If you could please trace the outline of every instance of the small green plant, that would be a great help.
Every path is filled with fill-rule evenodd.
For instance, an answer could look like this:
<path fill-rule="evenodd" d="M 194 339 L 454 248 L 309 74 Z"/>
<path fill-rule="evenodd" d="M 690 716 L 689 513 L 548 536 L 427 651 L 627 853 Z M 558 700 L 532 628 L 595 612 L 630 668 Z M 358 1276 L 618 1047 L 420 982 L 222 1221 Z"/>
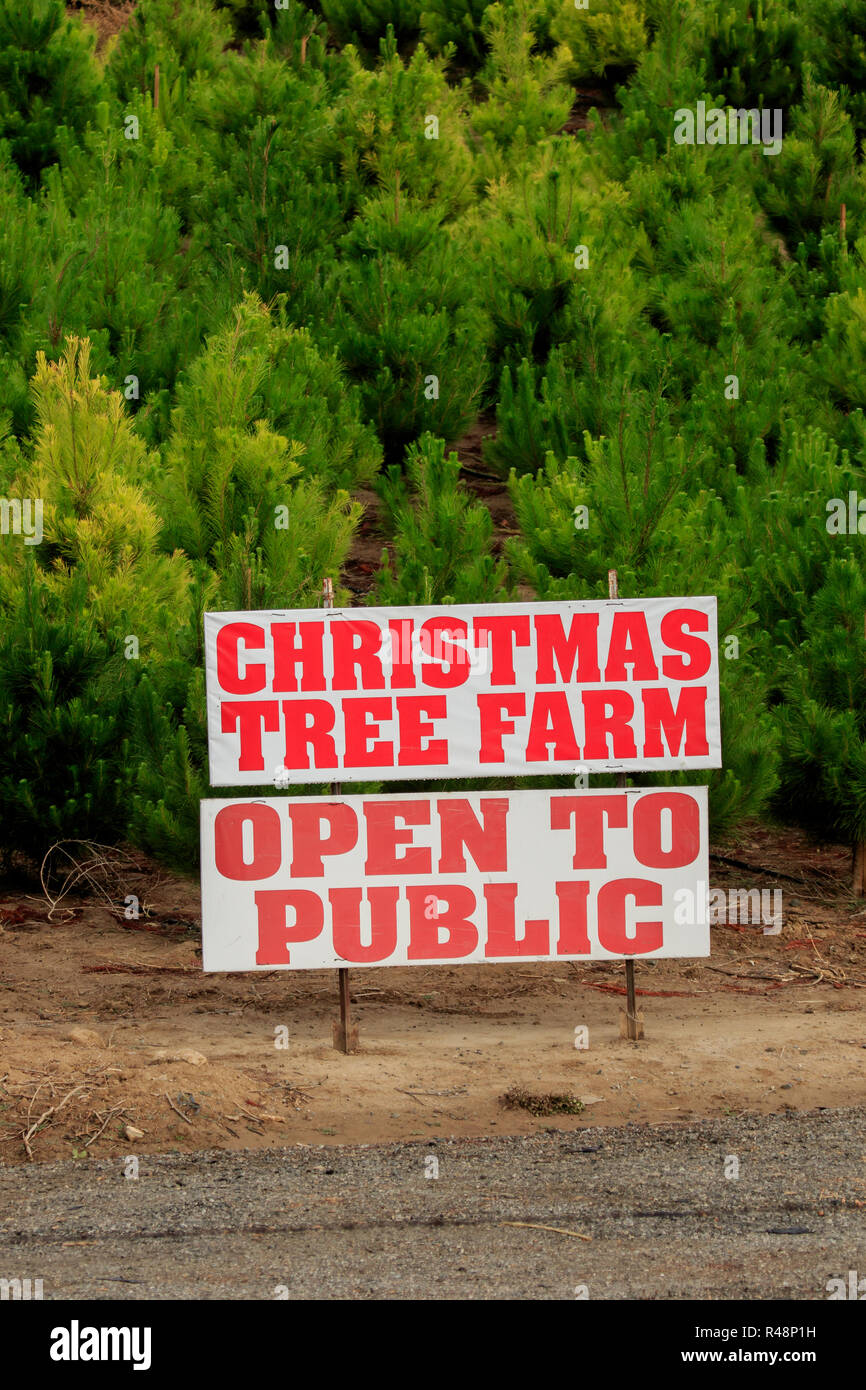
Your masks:
<path fill-rule="evenodd" d="M 42 170 L 54 162 L 58 154 L 58 132 L 64 125 L 81 134 L 99 98 L 100 74 L 94 56 L 94 32 L 66 14 L 62 0 L 29 0 L 25 5 L 16 0 L 0 0 L 0 139 L 8 140 L 13 160 L 32 183 L 36 183 Z"/>
<path fill-rule="evenodd" d="M 135 92 L 153 93 L 157 65 L 160 73 L 160 83 L 170 87 L 180 78 L 184 84 L 198 72 L 213 74 L 219 69 L 223 52 L 233 37 L 230 17 L 223 11 L 218 11 L 210 0 L 139 0 L 129 22 L 122 30 L 109 60 L 108 73 L 121 97 L 127 99 Z"/>
<path fill-rule="evenodd" d="M 483 31 L 490 48 L 490 55 L 479 76 L 479 84 L 487 90 L 487 100 L 476 108 L 472 117 L 472 126 L 479 134 L 491 136 L 500 147 L 531 144 L 561 128 L 568 118 L 574 98 L 573 90 L 567 83 L 568 52 L 563 47 L 550 57 L 535 53 L 536 37 L 531 26 L 528 4 L 524 1 L 514 8 L 498 3 L 489 5 L 483 18 Z"/>
<path fill-rule="evenodd" d="M 695 38 L 699 53 L 705 58 L 708 81 L 713 90 L 723 91 L 727 102 L 734 107 L 791 107 L 800 97 L 803 38 L 805 27 L 796 9 L 782 0 L 713 0 L 702 13 Z"/>
<path fill-rule="evenodd" d="M 373 594 L 373 601 L 384 605 L 487 602 L 507 597 L 504 565 L 494 559 L 492 548 L 492 520 L 486 506 L 472 500 L 459 478 L 460 463 L 456 452 L 446 455 L 444 441 L 427 433 L 406 451 L 405 473 L 394 464 L 378 483 L 393 534 L 393 557 L 385 553 Z"/>
<path fill-rule="evenodd" d="M 387 38 L 395 44 L 402 46 L 418 37 L 421 23 L 421 0 L 320 0 L 322 13 L 336 39 L 342 44 L 350 43 L 372 55 L 379 51 L 380 43 Z"/>
<path fill-rule="evenodd" d="M 554 39 L 568 49 L 570 54 L 569 73 L 574 81 L 582 81 L 592 77 L 605 78 L 611 82 L 620 80 L 635 67 L 647 47 L 648 41 L 646 8 L 641 0 L 593 0 L 588 8 L 578 10 L 573 5 L 562 4 L 551 24 L 551 33 Z"/>
<path fill-rule="evenodd" d="M 332 337 L 350 380 L 358 385 L 363 412 L 375 425 L 388 462 L 400 461 L 407 446 L 426 430 L 454 440 L 472 423 L 480 408 L 488 374 L 485 350 L 489 324 L 476 287 L 467 284 L 462 253 L 450 229 L 444 226 L 442 208 L 425 207 L 422 202 L 395 192 L 371 199 L 341 242 L 342 262 L 333 280 L 337 303 Z"/>

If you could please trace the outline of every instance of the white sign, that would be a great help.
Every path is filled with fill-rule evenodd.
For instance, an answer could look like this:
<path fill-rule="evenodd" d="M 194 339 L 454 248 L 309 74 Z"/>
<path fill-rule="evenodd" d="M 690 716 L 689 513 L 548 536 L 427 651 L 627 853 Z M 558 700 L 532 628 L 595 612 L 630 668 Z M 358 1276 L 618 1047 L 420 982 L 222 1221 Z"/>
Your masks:
<path fill-rule="evenodd" d="M 706 788 L 579 791 L 537 791 L 213 800 L 201 802 L 203 964 L 205 971 L 226 971 L 638 957 L 698 957 L 709 955 L 708 913 L 679 910 L 684 898 L 703 908 L 709 876 Z"/>
<path fill-rule="evenodd" d="M 701 597 L 372 609 L 317 609 L 204 615 L 210 778 L 214 786 L 297 785 L 346 780 L 402 780 L 721 767 L 716 599 Z"/>

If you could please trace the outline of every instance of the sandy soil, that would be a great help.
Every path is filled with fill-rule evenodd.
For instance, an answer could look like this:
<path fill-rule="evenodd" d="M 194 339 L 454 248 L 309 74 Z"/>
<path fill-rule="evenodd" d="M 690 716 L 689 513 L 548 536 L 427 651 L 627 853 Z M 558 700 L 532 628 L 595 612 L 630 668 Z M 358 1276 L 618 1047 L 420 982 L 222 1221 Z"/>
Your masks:
<path fill-rule="evenodd" d="M 128 882 L 146 910 L 137 922 L 93 898 L 65 898 L 50 922 L 47 902 L 20 889 L 0 891 L 0 1162 L 19 1161 L 309 1143 L 367 1143 L 437 1135 L 524 1134 L 544 1129 L 685 1120 L 692 1117 L 853 1105 L 866 1101 L 866 910 L 847 896 L 847 851 L 814 849 L 794 835 L 758 828 L 711 858 L 713 887 L 782 887 L 786 925 L 778 937 L 751 926 L 716 926 L 710 961 L 639 962 L 636 973 L 646 1038 L 636 1045 L 620 1037 L 624 967 L 618 963 L 363 969 L 352 974 L 353 1014 L 360 1027 L 360 1051 L 347 1057 L 333 1048 L 331 1029 L 338 1012 L 336 976 L 328 972 L 204 975 L 200 967 L 198 886 L 180 878 L 160 876 L 143 860 Z M 579 1096 L 585 1107 L 581 1114 L 536 1115 L 503 1106 L 502 1096 L 512 1089 Z M 588 1028 L 588 1049 L 574 1047 L 577 1027 Z"/>

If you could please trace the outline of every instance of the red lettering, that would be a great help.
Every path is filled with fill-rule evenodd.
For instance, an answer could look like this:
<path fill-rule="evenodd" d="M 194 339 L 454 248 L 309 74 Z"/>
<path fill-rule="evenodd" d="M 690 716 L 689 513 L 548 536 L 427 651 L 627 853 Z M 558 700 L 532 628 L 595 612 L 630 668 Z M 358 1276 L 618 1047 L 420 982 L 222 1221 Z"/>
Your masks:
<path fill-rule="evenodd" d="M 245 674 L 241 675 L 239 667 L 239 646 L 242 641 L 251 649 L 261 649 L 265 647 L 265 632 L 259 625 L 242 622 L 225 624 L 219 631 L 216 639 L 217 679 L 222 690 L 229 694 L 242 695 L 252 694 L 262 690 L 266 684 L 266 667 L 263 663 L 247 667 Z"/>
<path fill-rule="evenodd" d="M 334 739 L 331 735 L 335 722 L 335 712 L 329 701 L 312 699 L 283 700 L 282 705 L 285 724 L 285 768 L 309 769 L 310 765 L 307 748 L 313 749 L 313 768 L 330 769 L 339 766 Z"/>
<path fill-rule="evenodd" d="M 662 742 L 662 731 L 671 756 L 679 756 L 685 734 L 684 754 L 691 756 L 707 756 L 709 749 L 706 726 L 707 689 L 699 687 L 687 687 L 680 690 L 676 708 L 674 709 L 669 691 L 663 687 L 642 690 L 645 725 L 644 757 L 665 757 L 665 749 Z"/>
<path fill-rule="evenodd" d="M 430 960 L 457 959 L 470 955 L 478 947 L 478 932 L 470 918 L 476 907 L 476 897 L 470 888 L 459 884 L 442 885 L 411 885 L 406 888 L 410 917 L 410 941 L 407 954 L 409 960 Z M 446 910 L 433 917 L 426 917 L 426 902 L 433 895 L 446 902 Z M 439 932 L 443 929 L 449 934 L 446 941 L 440 941 Z"/>
<path fill-rule="evenodd" d="M 663 943 L 663 924 L 659 921 L 635 923 L 633 933 L 629 934 L 626 928 L 626 897 L 633 897 L 637 907 L 660 907 L 663 900 L 662 888 L 657 882 L 636 878 L 624 878 L 605 883 L 599 890 L 597 903 L 599 944 L 610 952 L 627 955 L 643 954 L 660 948 Z"/>
<path fill-rule="evenodd" d="M 544 920 L 529 920 L 524 923 L 524 938 L 518 939 L 516 933 L 515 906 L 518 889 L 513 883 L 485 884 L 483 891 L 487 906 L 487 941 L 485 947 L 485 957 L 507 957 L 545 956 L 549 954 L 549 923 Z"/>
<path fill-rule="evenodd" d="M 441 831 L 441 854 L 437 872 L 450 874 L 466 872 L 464 848 L 468 849 L 477 869 L 482 872 L 507 872 L 507 843 L 506 822 L 509 806 L 509 799 L 481 799 L 480 804 L 483 826 L 479 822 L 468 800 L 459 798 L 437 800 Z"/>
<path fill-rule="evenodd" d="M 326 687 L 324 668 L 324 621 L 303 621 L 299 624 L 292 622 L 271 624 L 274 658 L 274 670 L 273 689 L 275 693 L 298 690 L 295 672 L 298 665 L 302 668 L 300 689 L 306 691 L 324 691 Z M 300 628 L 299 641 L 294 638 L 296 628 Z"/>
<path fill-rule="evenodd" d="M 539 614 L 534 619 L 536 633 L 537 661 L 536 684 L 557 684 L 559 679 L 567 683 L 572 680 L 588 683 L 600 681 L 597 647 L 599 613 L 581 613 L 573 615 L 567 638 L 559 614 Z M 559 668 L 559 678 L 554 668 L 554 660 Z M 576 657 L 579 663 L 574 671 Z"/>
<path fill-rule="evenodd" d="M 412 619 L 389 620 L 391 663 L 391 689 L 414 688 L 416 684 L 413 662 L 412 641 L 414 626 Z"/>
<path fill-rule="evenodd" d="M 525 756 L 527 762 L 547 761 L 551 757 L 547 747 L 553 743 L 553 761 L 576 761 L 580 756 L 572 722 L 567 696 L 564 691 L 538 692 L 533 702 L 531 721 Z"/>
<path fill-rule="evenodd" d="M 226 878 L 239 881 L 268 878 L 279 871 L 282 858 L 281 842 L 282 834 L 280 815 L 274 808 L 258 803 L 224 805 L 217 814 L 214 824 L 215 865 L 219 874 Z M 252 859 L 248 864 L 243 857 L 243 824 L 249 822 L 252 826 Z"/>
<path fill-rule="evenodd" d="M 448 761 L 448 740 L 432 738 L 435 732 L 434 724 L 422 718 L 425 714 L 431 719 L 447 717 L 447 696 L 398 696 L 395 701 L 399 728 L 399 744 L 398 765 L 415 765 L 419 764 L 446 765 Z M 426 747 L 422 747 L 422 740 L 429 740 Z"/>
<path fill-rule="evenodd" d="M 393 766 L 393 746 L 391 742 L 377 741 L 380 729 L 379 721 L 388 720 L 392 717 L 392 697 L 359 697 L 343 699 L 346 744 L 344 762 L 345 767 L 372 766 Z"/>
<path fill-rule="evenodd" d="M 585 955 L 591 952 L 587 921 L 587 906 L 589 890 L 589 882 L 567 881 L 554 884 L 559 906 L 559 936 L 557 944 L 557 956 Z"/>
<path fill-rule="evenodd" d="M 432 872 L 432 853 L 428 847 L 415 846 L 399 856 L 395 853 L 398 846 L 411 844 L 413 837 L 412 829 L 396 828 L 397 819 L 404 821 L 408 826 L 429 825 L 431 817 L 430 801 L 404 801 L 366 802 L 363 807 L 367 825 L 367 859 L 364 872 L 368 874 L 423 874 Z"/>
<path fill-rule="evenodd" d="M 685 653 L 690 659 L 687 663 L 677 656 L 664 656 L 662 660 L 663 673 L 670 679 L 689 681 L 698 679 L 707 673 L 711 666 L 712 650 L 709 641 L 692 637 L 690 632 L 707 632 L 709 628 L 709 615 L 701 610 L 678 609 L 664 615 L 660 625 L 660 634 L 665 645 L 673 650 Z"/>
<path fill-rule="evenodd" d="M 605 677 L 607 681 L 625 681 L 629 678 L 635 681 L 658 680 L 658 673 L 645 614 L 641 611 L 620 610 L 614 613 Z M 627 665 L 633 668 L 631 678 L 626 672 Z"/>
<path fill-rule="evenodd" d="M 583 704 L 586 728 L 584 754 L 585 760 L 613 758 L 617 759 L 636 758 L 637 751 L 630 722 L 634 712 L 634 701 L 627 691 L 612 690 L 608 691 L 583 691 Z M 609 755 L 608 736 L 611 740 L 612 750 Z"/>
<path fill-rule="evenodd" d="M 490 694 L 477 694 L 480 722 L 480 732 L 481 736 L 479 758 L 480 762 L 503 762 L 505 758 L 502 742 L 502 738 L 505 733 L 513 733 L 515 728 L 513 720 L 501 718 L 501 711 L 516 716 L 525 715 L 525 696 L 520 693 L 508 696 L 502 696 Z"/>
<path fill-rule="evenodd" d="M 640 797 L 635 803 L 633 823 L 634 853 L 640 864 L 655 868 L 679 868 L 692 863 L 697 857 L 700 846 L 700 813 L 696 800 L 686 793 L 666 791 Z M 661 840 L 661 818 L 664 811 L 669 812 L 671 827 L 671 849 L 663 850 Z"/>
<path fill-rule="evenodd" d="M 384 689 L 386 684 L 380 654 L 382 635 L 377 624 L 371 620 L 355 619 L 332 620 L 330 627 L 334 661 L 333 690 L 354 690 L 358 688 L 355 678 L 356 666 L 361 674 L 361 690 Z"/>
<path fill-rule="evenodd" d="M 322 803 L 294 801 L 288 807 L 292 828 L 292 858 L 290 872 L 292 878 L 321 877 L 324 873 L 323 853 L 330 856 L 348 853 L 357 844 L 358 830 L 357 817 L 352 807 L 344 803 Z M 328 827 L 328 835 L 322 836 L 323 824 Z"/>
<path fill-rule="evenodd" d="M 258 945 L 255 964 L 262 965 L 280 965 L 290 961 L 289 944 L 314 940 L 320 933 L 324 925 L 324 905 L 318 894 L 310 890 L 291 889 L 287 890 L 261 890 L 253 893 L 258 912 Z M 295 922 L 291 927 L 287 925 L 286 916 L 289 907 L 295 910 Z"/>
<path fill-rule="evenodd" d="M 275 701 L 245 701 L 241 702 L 223 702 L 221 706 L 221 731 L 226 734 L 238 730 L 240 742 L 238 766 L 239 771 L 259 772 L 264 770 L 262 746 L 262 731 L 275 732 L 279 730 L 279 703 Z"/>
<path fill-rule="evenodd" d="M 514 646 L 528 646 L 530 642 L 530 616 L 513 616 L 498 615 L 474 619 L 474 642 L 476 647 L 489 647 L 491 652 L 491 664 L 490 679 L 492 685 L 514 685 L 516 680 L 514 665 Z"/>
<path fill-rule="evenodd" d="M 452 640 L 456 635 L 466 641 L 468 630 L 467 624 L 462 620 L 443 617 L 430 618 L 422 626 L 420 632 L 420 645 L 423 653 L 432 657 L 434 661 L 439 662 L 439 666 L 423 664 L 421 670 L 423 683 L 435 688 L 453 688 L 465 683 L 470 673 L 469 656 L 465 646 L 456 645 Z"/>
<path fill-rule="evenodd" d="M 399 887 L 370 887 L 365 894 L 370 904 L 371 941 L 367 946 L 361 945 L 361 903 L 363 894 L 360 888 L 331 889 L 328 894 L 333 916 L 333 940 L 335 953 L 349 963 L 364 964 L 385 960 L 395 952 L 397 941 L 397 905 L 399 897 Z"/>
<path fill-rule="evenodd" d="M 576 869 L 595 869 L 607 867 L 607 859 L 604 851 L 605 815 L 610 828 L 625 828 L 628 823 L 628 796 L 620 792 L 608 795 L 572 796 L 552 798 L 550 803 L 551 829 L 567 829 L 574 818 L 575 838 L 575 851 L 572 865 Z"/>

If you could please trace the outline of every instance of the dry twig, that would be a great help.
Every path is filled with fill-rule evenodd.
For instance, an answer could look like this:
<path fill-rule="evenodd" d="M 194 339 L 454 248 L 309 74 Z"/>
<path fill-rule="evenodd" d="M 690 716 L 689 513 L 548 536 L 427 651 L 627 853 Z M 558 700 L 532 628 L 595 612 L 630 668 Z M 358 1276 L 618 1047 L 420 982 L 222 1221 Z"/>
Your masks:
<path fill-rule="evenodd" d="M 22 1137 L 28 1160 L 33 1161 L 33 1153 L 29 1141 L 47 1120 L 58 1113 L 74 1095 L 86 1089 L 84 1085 L 75 1086 L 57 1105 L 49 1107 L 26 1131 L 22 1130 Z M 31 1101 L 28 1111 L 28 1119 L 29 1121 L 33 1105 L 43 1082 L 39 1086 Z"/>
<path fill-rule="evenodd" d="M 500 1224 L 508 1226 L 544 1230 L 574 1237 L 588 1242 L 593 1239 L 591 1236 L 581 1233 L 562 1228 L 558 1228 L 548 1225 L 533 1223 L 508 1221 Z"/>
<path fill-rule="evenodd" d="M 84 1147 L 87 1148 L 99 1138 L 112 1118 L 123 1113 L 126 1109 L 126 1105 L 122 1104 L 110 1108 L 103 1122 L 98 1131 L 85 1141 Z M 98 1112 L 93 1112 L 98 1119 Z"/>
<path fill-rule="evenodd" d="M 183 1120 L 190 1125 L 192 1125 L 192 1121 L 178 1108 L 167 1093 L 163 1093 L 166 1100 L 173 1111 Z"/>

